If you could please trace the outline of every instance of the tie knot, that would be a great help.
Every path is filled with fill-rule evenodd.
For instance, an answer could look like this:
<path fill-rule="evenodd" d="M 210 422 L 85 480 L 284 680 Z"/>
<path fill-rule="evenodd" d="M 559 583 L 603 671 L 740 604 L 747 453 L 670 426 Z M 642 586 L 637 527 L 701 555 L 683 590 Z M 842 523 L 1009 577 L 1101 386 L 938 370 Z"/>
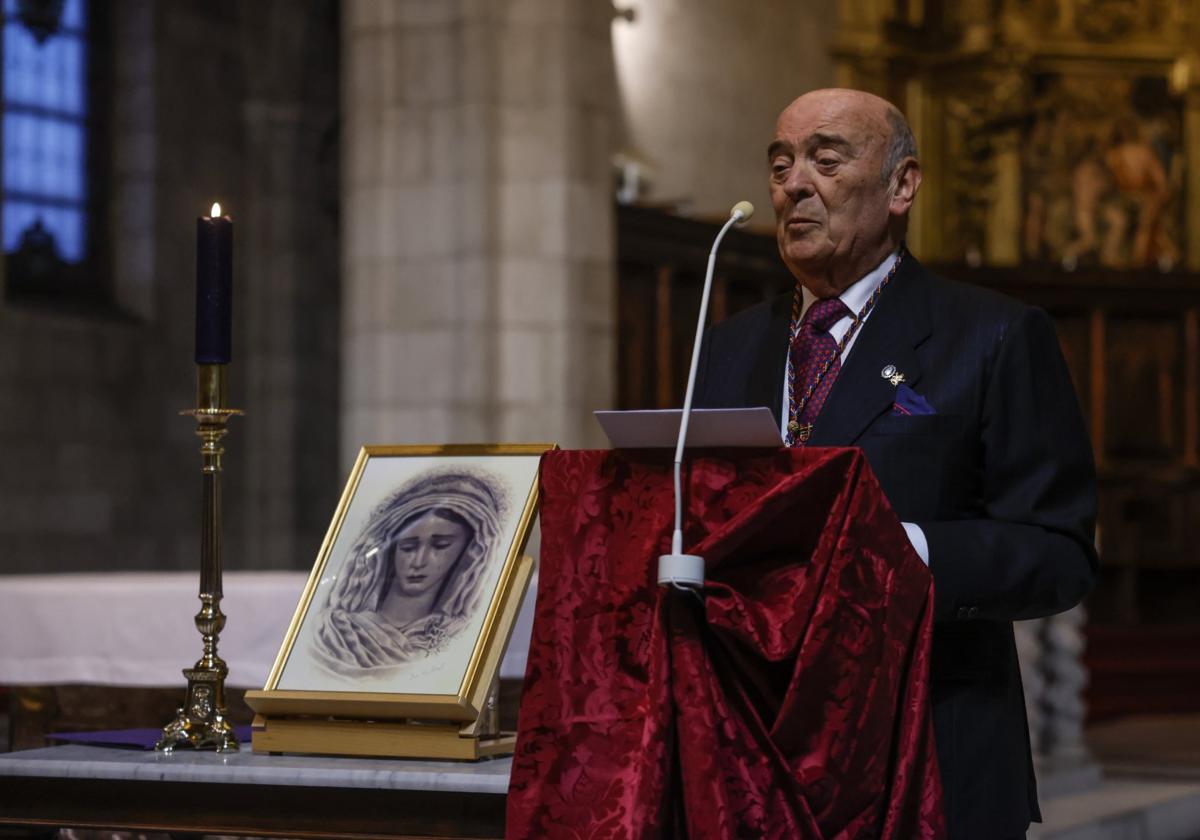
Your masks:
<path fill-rule="evenodd" d="M 850 314 L 845 304 L 838 298 L 816 300 L 803 317 L 803 323 L 810 326 L 814 329 L 825 333 L 842 318 Z"/>

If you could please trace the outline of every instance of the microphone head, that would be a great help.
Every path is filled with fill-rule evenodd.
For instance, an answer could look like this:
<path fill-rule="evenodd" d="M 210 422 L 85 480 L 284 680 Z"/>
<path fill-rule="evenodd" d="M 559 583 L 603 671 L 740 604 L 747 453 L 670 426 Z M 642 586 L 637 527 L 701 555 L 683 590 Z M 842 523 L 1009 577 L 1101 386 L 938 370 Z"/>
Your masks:
<path fill-rule="evenodd" d="M 735 204 L 731 210 L 731 216 L 739 217 L 736 223 L 739 226 L 746 223 L 752 216 L 754 212 L 754 207 L 750 201 L 742 200 Z"/>

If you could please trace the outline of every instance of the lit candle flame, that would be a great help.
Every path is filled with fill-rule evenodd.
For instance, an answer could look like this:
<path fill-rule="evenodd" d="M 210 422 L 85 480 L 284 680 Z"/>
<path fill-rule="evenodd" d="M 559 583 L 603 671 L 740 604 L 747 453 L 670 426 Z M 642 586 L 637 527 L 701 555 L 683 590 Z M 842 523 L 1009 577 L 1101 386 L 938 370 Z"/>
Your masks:
<path fill-rule="evenodd" d="M 221 208 L 220 203 L 214 202 L 211 209 L 211 218 L 219 218 L 221 215 Z"/>

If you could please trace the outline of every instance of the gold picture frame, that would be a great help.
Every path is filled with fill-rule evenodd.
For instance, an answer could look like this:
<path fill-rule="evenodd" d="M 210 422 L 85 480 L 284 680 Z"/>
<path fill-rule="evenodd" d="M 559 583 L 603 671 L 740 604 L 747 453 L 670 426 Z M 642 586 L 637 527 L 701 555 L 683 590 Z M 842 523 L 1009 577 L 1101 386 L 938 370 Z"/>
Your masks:
<path fill-rule="evenodd" d="M 484 719 L 504 651 L 532 570 L 533 561 L 523 555 L 537 511 L 539 458 L 555 444 L 484 444 L 476 445 L 364 446 L 360 451 L 263 690 L 247 692 L 246 701 L 257 714 L 254 749 L 467 758 L 478 755 L 444 746 L 427 749 L 440 732 L 457 739 L 494 736 Z M 402 744 L 388 749 L 379 736 L 391 732 Z M 359 728 L 370 720 L 370 734 Z"/>

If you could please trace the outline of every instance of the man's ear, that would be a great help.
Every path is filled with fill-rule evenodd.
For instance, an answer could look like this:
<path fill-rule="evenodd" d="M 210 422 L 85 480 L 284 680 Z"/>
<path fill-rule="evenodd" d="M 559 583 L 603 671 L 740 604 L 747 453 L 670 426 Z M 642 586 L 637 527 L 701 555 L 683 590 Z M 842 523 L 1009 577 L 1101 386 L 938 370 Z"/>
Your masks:
<path fill-rule="evenodd" d="M 919 164 L 915 158 L 906 157 L 897 168 L 889 209 L 891 214 L 899 216 L 907 215 L 912 205 L 921 182 L 922 176 Z"/>

